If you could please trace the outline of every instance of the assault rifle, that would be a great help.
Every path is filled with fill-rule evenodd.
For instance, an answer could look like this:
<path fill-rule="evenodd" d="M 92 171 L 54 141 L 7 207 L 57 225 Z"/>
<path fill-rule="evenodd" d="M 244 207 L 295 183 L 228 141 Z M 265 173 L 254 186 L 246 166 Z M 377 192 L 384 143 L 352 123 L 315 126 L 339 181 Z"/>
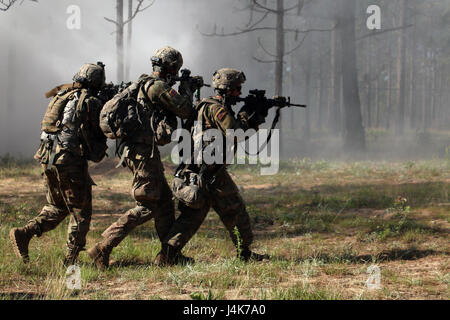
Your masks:
<path fill-rule="evenodd" d="M 211 87 L 211 85 L 203 83 L 203 78 L 199 76 L 195 77 L 191 77 L 191 71 L 188 69 L 183 69 L 179 72 L 181 72 L 181 76 L 179 77 L 173 77 L 172 79 L 175 81 L 185 81 L 190 83 L 192 87 L 197 87 L 197 89 L 195 93 L 196 100 L 200 102 L 200 91 L 203 86 L 207 87 Z"/>
<path fill-rule="evenodd" d="M 132 82 L 128 82 L 126 83 L 122 81 L 120 84 L 115 84 L 111 82 L 106 84 L 98 91 L 97 96 L 103 103 L 105 103 L 110 100 L 117 94 L 121 92 L 125 89 L 130 85 L 132 84 Z"/>
<path fill-rule="evenodd" d="M 236 98 L 236 102 L 243 102 L 251 106 L 257 106 L 261 104 L 265 106 L 268 109 L 275 107 L 281 108 L 288 107 L 294 107 L 307 108 L 306 105 L 299 104 L 295 104 L 290 102 L 290 97 L 275 96 L 272 100 L 265 97 L 266 91 L 262 90 L 255 89 L 249 91 L 249 95 L 247 97 L 241 98 L 240 97 Z"/>
<path fill-rule="evenodd" d="M 275 96 L 273 99 L 265 98 L 266 90 L 261 90 L 255 89 L 249 91 L 249 95 L 247 97 L 241 98 L 240 97 L 234 98 L 236 102 L 244 102 L 246 106 L 252 110 L 258 119 L 258 121 L 264 122 L 264 120 L 268 114 L 268 110 L 273 107 L 277 107 L 275 115 L 267 138 L 265 143 L 261 146 L 256 155 L 258 155 L 265 147 L 269 142 L 271 138 L 273 130 L 276 126 L 280 118 L 280 112 L 282 108 L 287 107 L 294 107 L 307 108 L 306 105 L 299 104 L 295 104 L 290 102 L 290 97 Z M 250 155 L 246 150 L 245 151 L 246 155 Z"/>

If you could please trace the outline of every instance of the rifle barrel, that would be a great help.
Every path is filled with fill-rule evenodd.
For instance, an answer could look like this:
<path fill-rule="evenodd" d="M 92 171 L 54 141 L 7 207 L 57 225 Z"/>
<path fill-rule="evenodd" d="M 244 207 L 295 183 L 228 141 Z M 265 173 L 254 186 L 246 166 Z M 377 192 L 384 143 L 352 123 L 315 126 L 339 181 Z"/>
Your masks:
<path fill-rule="evenodd" d="M 171 78 L 175 81 L 181 81 L 186 80 L 188 81 L 194 78 L 192 77 L 187 78 L 179 77 L 173 77 L 175 78 Z M 206 87 L 211 87 L 211 85 L 209 84 L 204 83 L 203 86 Z"/>
<path fill-rule="evenodd" d="M 289 104 L 288 107 L 292 106 L 296 107 L 307 108 L 307 105 L 297 104 Z"/>

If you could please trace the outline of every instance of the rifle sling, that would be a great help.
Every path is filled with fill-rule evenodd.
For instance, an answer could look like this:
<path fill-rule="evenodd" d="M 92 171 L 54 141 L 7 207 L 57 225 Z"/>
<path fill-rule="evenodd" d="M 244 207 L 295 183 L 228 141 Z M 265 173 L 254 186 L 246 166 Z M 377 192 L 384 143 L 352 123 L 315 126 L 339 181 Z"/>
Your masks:
<path fill-rule="evenodd" d="M 244 146 L 244 152 L 247 154 L 245 155 L 254 156 L 258 156 L 266 147 L 270 141 L 272 136 L 272 133 L 276 126 L 279 120 L 280 116 L 280 112 L 281 108 L 279 107 L 278 107 L 270 129 L 269 134 L 266 140 L 263 145 L 259 148 L 258 152 L 254 154 L 249 153 Z"/>

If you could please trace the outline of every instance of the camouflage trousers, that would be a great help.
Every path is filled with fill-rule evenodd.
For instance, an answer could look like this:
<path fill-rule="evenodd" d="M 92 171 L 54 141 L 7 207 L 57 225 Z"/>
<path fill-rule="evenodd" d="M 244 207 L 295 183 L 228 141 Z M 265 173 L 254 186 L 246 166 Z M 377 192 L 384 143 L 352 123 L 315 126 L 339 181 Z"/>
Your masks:
<path fill-rule="evenodd" d="M 241 196 L 237 187 L 228 173 L 224 168 L 217 174 L 216 179 L 210 187 L 205 205 L 198 209 L 193 209 L 180 202 L 178 206 L 181 213 L 173 225 L 163 243 L 172 247 L 177 251 L 181 251 L 185 245 L 199 229 L 211 207 L 217 212 L 221 220 L 228 232 L 235 246 L 237 246 L 237 238 L 235 234 L 235 228 L 236 226 L 241 238 L 241 249 L 248 249 L 253 240 L 250 218 L 246 210 L 244 201 Z"/>
<path fill-rule="evenodd" d="M 167 234 L 175 219 L 175 214 L 174 203 L 172 197 L 172 193 L 165 178 L 163 166 L 159 157 L 159 153 L 152 157 L 147 156 L 130 152 L 130 156 L 125 159 L 127 167 L 133 172 L 134 176 L 131 194 L 136 201 L 136 206 L 126 212 L 115 222 L 103 232 L 104 244 L 110 247 L 115 247 L 135 228 L 153 218 L 155 219 L 155 227 L 161 242 Z"/>
<path fill-rule="evenodd" d="M 77 249 L 77 251 L 83 250 L 86 243 L 86 236 L 89 230 L 92 212 L 92 188 L 93 182 L 88 173 L 88 163 L 84 161 L 81 163 L 70 165 L 69 164 L 52 166 L 48 171 L 46 163 L 42 165 L 43 174 L 47 190 L 47 203 L 43 208 L 38 216 L 28 222 L 25 228 L 32 233 L 39 237 L 44 233 L 54 229 L 70 214 L 70 219 L 68 227 L 68 232 L 67 245 L 68 249 Z"/>

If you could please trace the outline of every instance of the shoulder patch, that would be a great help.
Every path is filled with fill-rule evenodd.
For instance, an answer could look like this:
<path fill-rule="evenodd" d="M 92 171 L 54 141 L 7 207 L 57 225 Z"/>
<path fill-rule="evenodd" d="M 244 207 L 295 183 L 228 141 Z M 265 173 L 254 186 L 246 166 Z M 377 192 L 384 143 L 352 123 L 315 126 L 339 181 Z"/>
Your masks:
<path fill-rule="evenodd" d="M 171 88 L 169 92 L 169 94 L 173 97 L 177 95 L 178 93 L 175 89 Z"/>
<path fill-rule="evenodd" d="M 215 117 L 219 120 L 221 121 L 225 116 L 227 114 L 226 110 L 222 107 L 220 107 L 216 113 Z"/>

